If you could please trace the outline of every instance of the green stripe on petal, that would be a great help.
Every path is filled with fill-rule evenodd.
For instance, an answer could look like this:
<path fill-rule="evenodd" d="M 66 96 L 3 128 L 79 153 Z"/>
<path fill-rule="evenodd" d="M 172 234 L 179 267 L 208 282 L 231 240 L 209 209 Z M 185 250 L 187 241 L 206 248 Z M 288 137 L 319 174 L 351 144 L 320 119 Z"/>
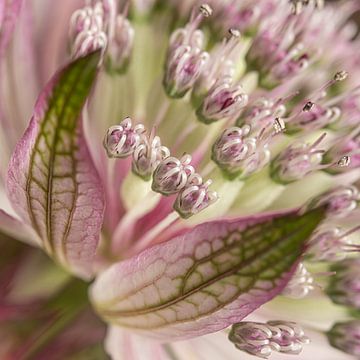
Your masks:
<path fill-rule="evenodd" d="M 260 216 L 243 218 L 232 221 L 216 221 L 203 224 L 165 243 L 157 245 L 128 260 L 115 264 L 97 278 L 91 290 L 91 298 L 99 314 L 107 321 L 115 325 L 131 328 L 144 334 L 164 340 L 178 340 L 215 332 L 241 320 L 247 315 L 282 291 L 292 274 L 304 249 L 304 244 L 324 216 L 324 209 L 316 209 L 302 215 L 294 211 L 286 214 L 264 214 Z"/>
<path fill-rule="evenodd" d="M 24 221 L 33 228 L 42 240 L 42 245 L 46 252 L 64 266 L 85 279 L 92 275 L 92 262 L 98 243 L 104 208 L 103 189 L 89 152 L 82 129 L 81 110 L 89 94 L 96 76 L 100 53 L 96 52 L 74 61 L 54 76 L 42 92 L 36 104 L 34 114 L 24 135 L 17 145 L 9 166 L 7 186 L 9 197 L 15 209 Z"/>

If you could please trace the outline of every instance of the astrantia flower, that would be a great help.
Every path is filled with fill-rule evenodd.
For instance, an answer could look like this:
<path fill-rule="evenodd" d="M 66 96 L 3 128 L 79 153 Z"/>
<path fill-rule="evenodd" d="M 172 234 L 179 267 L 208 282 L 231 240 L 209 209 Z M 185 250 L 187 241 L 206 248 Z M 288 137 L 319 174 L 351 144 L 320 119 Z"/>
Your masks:
<path fill-rule="evenodd" d="M 38 0 L 0 0 L 0 143 L 2 160 L 0 170 L 1 203 L 0 218 L 0 358 L 5 359 L 111 359 L 245 359 L 296 354 L 299 359 L 349 359 L 359 355 L 359 323 L 359 290 L 359 155 L 359 44 L 356 25 L 350 21 L 359 8 L 356 0 L 325 5 L 323 1 L 281 0 L 174 1 L 152 0 L 117 1 L 113 0 L 60 1 Z"/>

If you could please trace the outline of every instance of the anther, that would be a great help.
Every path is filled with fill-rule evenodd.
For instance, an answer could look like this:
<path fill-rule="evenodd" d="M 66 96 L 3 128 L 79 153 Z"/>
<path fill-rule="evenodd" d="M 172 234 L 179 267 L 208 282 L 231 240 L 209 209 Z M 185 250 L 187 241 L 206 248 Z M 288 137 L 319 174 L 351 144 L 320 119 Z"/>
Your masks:
<path fill-rule="evenodd" d="M 315 104 L 313 102 L 309 101 L 304 105 L 303 110 L 305 112 L 307 112 L 311 110 Z"/>
<path fill-rule="evenodd" d="M 213 11 L 213 10 L 210 5 L 206 4 L 202 4 L 200 7 L 200 11 L 204 17 L 210 17 L 212 15 Z"/>
<path fill-rule="evenodd" d="M 284 120 L 282 118 L 276 117 L 278 118 L 275 118 L 273 125 L 275 132 L 275 134 L 277 134 L 285 131 L 286 128 Z"/>
<path fill-rule="evenodd" d="M 351 157 L 346 155 L 342 157 L 341 157 L 337 163 L 338 166 L 343 167 L 347 167 L 349 166 L 351 161 Z"/>
<path fill-rule="evenodd" d="M 344 71 L 341 71 L 337 72 L 334 76 L 334 80 L 337 82 L 344 81 L 348 76 L 348 72 Z"/>

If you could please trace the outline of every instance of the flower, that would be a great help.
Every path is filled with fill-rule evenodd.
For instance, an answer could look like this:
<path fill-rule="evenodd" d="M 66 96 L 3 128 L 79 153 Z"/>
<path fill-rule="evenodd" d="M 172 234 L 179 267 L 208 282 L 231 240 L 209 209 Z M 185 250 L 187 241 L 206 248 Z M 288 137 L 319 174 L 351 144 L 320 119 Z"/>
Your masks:
<path fill-rule="evenodd" d="M 322 356 L 339 360 L 357 356 L 357 318 L 359 310 L 357 267 L 359 260 L 359 97 L 358 42 L 351 17 L 359 8 L 355 1 L 327 4 L 322 1 L 259 0 L 255 1 L 188 1 L 138 0 L 132 1 L 92 0 L 64 2 L 8 0 L 0 2 L 0 142 L 2 160 L 0 164 L 0 246 L 3 256 L 0 260 L 0 355 L 5 359 L 105 358 L 107 353 L 112 359 L 228 359 L 260 357 L 277 358 L 276 352 L 299 355 L 299 359 Z"/>

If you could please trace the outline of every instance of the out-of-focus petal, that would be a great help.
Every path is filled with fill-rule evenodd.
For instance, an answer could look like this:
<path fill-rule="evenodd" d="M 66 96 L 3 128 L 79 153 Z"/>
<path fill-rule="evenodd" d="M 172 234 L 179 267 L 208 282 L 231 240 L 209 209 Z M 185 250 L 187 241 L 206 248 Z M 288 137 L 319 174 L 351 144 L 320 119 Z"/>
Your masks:
<path fill-rule="evenodd" d="M 9 236 L 33 246 L 39 246 L 39 242 L 40 240 L 34 232 L 31 227 L 28 226 L 17 219 L 8 214 L 4 211 L 0 209 L 0 232 L 1 232 Z"/>
<path fill-rule="evenodd" d="M 22 219 L 36 231 L 42 241 L 42 245 L 46 252 L 71 271 L 85 278 L 92 275 L 92 262 L 97 246 L 102 222 L 104 205 L 102 185 L 90 155 L 83 133 L 80 112 L 89 93 L 96 75 L 100 53 L 96 52 L 75 61 L 56 74 L 43 91 L 36 104 L 34 114 L 24 135 L 17 145 L 9 166 L 7 185 L 8 195 L 15 209 Z"/>
<path fill-rule="evenodd" d="M 100 315 L 107 321 L 117 325 L 129 328 L 145 335 L 163 340 L 178 340 L 202 335 L 220 330 L 242 319 L 257 308 L 281 292 L 291 276 L 304 249 L 304 243 L 324 216 L 324 209 L 317 209 L 301 215 L 294 211 L 280 214 L 267 214 L 230 221 L 216 221 L 203 224 L 165 243 L 151 247 L 131 259 L 115 264 L 103 273 L 99 275 L 91 289 L 91 297 L 94 305 Z"/>
<path fill-rule="evenodd" d="M 105 350 L 110 355 L 112 360 L 169 360 L 171 359 L 166 352 L 162 344 L 151 339 L 139 336 L 130 332 L 128 332 L 122 328 L 115 326 L 110 326 L 108 329 L 105 344 Z"/>
<path fill-rule="evenodd" d="M 0 3 L 0 30 L 1 28 L 0 35 L 0 58 L 2 57 L 11 38 L 17 19 L 22 4 L 22 0 L 2 0 Z"/>

